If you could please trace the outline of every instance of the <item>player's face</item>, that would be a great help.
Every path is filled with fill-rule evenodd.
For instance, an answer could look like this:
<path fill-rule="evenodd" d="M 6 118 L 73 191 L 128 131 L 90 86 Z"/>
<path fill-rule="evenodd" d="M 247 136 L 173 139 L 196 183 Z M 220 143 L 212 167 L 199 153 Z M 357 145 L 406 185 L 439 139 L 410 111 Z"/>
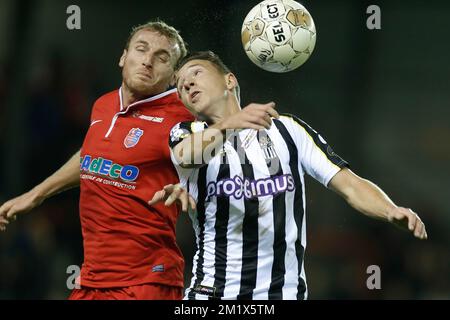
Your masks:
<path fill-rule="evenodd" d="M 125 49 L 118 65 L 123 68 L 122 73 L 124 83 L 130 91 L 138 95 L 145 96 L 157 94 L 166 90 L 173 81 L 174 77 L 174 66 L 179 56 L 180 52 L 179 46 L 173 41 L 171 41 L 164 36 L 154 31 L 144 29 L 137 32 L 131 40 L 128 49 Z"/>
<path fill-rule="evenodd" d="M 227 75 L 222 74 L 212 63 L 206 60 L 191 60 L 184 65 L 177 73 L 177 87 L 179 95 L 184 104 L 193 112 L 208 117 L 215 116 L 210 114 L 215 109 L 210 107 L 221 100 L 226 98 L 229 92 L 226 82 Z"/>

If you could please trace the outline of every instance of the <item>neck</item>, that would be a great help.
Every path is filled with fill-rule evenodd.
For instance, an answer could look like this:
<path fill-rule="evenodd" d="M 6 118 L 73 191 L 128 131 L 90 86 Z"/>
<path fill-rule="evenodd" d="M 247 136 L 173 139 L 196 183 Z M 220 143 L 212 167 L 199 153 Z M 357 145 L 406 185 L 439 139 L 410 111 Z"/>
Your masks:
<path fill-rule="evenodd" d="M 121 91 L 122 97 L 122 102 L 123 108 L 126 108 L 133 103 L 143 99 L 145 97 L 132 91 L 127 87 L 125 83 L 122 83 Z"/>
<path fill-rule="evenodd" d="M 235 95 L 231 93 L 227 92 L 227 96 L 223 100 L 217 101 L 214 105 L 214 112 L 212 116 L 210 118 L 212 123 L 217 123 L 230 116 L 241 111 L 241 107 Z"/>

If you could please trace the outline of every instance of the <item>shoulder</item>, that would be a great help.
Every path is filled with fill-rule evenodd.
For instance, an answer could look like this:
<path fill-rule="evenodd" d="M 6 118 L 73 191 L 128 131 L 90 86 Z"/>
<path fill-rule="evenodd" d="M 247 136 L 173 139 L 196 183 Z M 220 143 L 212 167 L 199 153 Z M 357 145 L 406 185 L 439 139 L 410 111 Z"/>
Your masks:
<path fill-rule="evenodd" d="M 184 122 L 179 122 L 173 126 L 170 132 L 170 143 L 171 145 L 175 145 L 188 136 L 193 133 L 198 132 L 205 130 L 208 126 L 205 122 L 197 121 L 182 121 Z"/>
<path fill-rule="evenodd" d="M 278 119 L 274 119 L 274 121 L 277 125 L 277 127 L 283 126 L 284 127 L 290 132 L 307 131 L 305 132 L 314 131 L 308 124 L 297 116 L 289 113 L 281 113 L 279 118 Z"/>
<path fill-rule="evenodd" d="M 280 121 L 284 124 L 293 125 L 297 125 L 304 128 L 305 127 L 309 127 L 309 125 L 304 121 L 297 116 L 289 113 L 281 113 L 280 116 L 279 121 Z"/>
<path fill-rule="evenodd" d="M 181 103 L 180 105 L 179 105 L 174 108 L 175 114 L 175 118 L 176 118 L 178 122 L 195 122 L 195 118 L 191 112 Z"/>
<path fill-rule="evenodd" d="M 114 90 L 104 94 L 98 98 L 95 102 L 95 104 L 100 103 L 115 103 L 119 101 L 119 92 L 117 88 L 116 90 Z"/>
<path fill-rule="evenodd" d="M 178 95 L 176 92 L 171 94 L 167 97 L 166 104 L 164 108 L 166 113 L 173 122 L 174 123 L 189 121 L 193 121 L 196 119 L 195 118 L 190 111 L 186 108 L 182 102 L 178 97 Z"/>
<path fill-rule="evenodd" d="M 94 109 L 98 109 L 105 108 L 110 109 L 111 105 L 115 105 L 119 104 L 120 106 L 120 100 L 118 88 L 101 96 L 94 102 L 93 107 Z"/>
<path fill-rule="evenodd" d="M 188 134 L 199 132 L 204 130 L 209 127 L 208 126 L 206 122 L 198 121 L 193 120 L 195 121 L 185 121 L 179 122 L 174 125 L 171 130 L 171 133 L 184 132 Z"/>

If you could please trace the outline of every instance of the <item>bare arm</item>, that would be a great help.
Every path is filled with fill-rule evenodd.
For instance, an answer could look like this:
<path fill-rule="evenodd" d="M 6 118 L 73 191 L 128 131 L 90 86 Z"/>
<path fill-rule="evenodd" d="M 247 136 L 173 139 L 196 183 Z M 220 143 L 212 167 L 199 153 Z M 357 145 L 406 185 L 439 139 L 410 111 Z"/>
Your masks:
<path fill-rule="evenodd" d="M 64 191 L 80 185 L 80 151 L 78 151 L 59 169 L 49 177 L 31 190 L 19 196 L 4 203 L 0 208 L 0 230 L 4 231 L 9 219 L 14 218 L 17 214 L 26 213 L 38 206 L 45 200 L 50 197 L 63 191 Z"/>
<path fill-rule="evenodd" d="M 351 170 L 344 168 L 337 173 L 331 180 L 328 185 L 330 189 L 334 191 L 345 199 L 349 205 L 358 211 L 370 217 L 394 223 L 402 228 L 413 232 L 414 236 L 421 239 L 426 239 L 427 237 L 425 226 L 417 214 L 410 209 L 399 207 L 377 186 L 373 183 L 354 174 Z"/>
<path fill-rule="evenodd" d="M 232 130 L 239 129 L 253 129 L 257 130 L 266 128 L 270 128 L 271 122 L 271 116 L 277 118 L 279 116 L 274 107 L 274 103 L 266 104 L 251 104 L 239 112 L 234 114 L 211 126 L 207 129 L 199 132 L 193 133 L 184 139 L 173 148 L 173 153 L 180 166 L 186 168 L 199 167 L 209 162 L 210 158 L 215 155 L 214 150 L 220 149 L 231 134 Z"/>
<path fill-rule="evenodd" d="M 228 137 L 226 134 L 226 128 L 220 123 L 199 132 L 193 133 L 185 138 L 173 148 L 173 153 L 176 160 L 182 168 L 192 168 L 199 167 L 209 162 L 206 150 L 211 150 L 210 156 L 214 156 L 212 151 L 221 148 Z"/>

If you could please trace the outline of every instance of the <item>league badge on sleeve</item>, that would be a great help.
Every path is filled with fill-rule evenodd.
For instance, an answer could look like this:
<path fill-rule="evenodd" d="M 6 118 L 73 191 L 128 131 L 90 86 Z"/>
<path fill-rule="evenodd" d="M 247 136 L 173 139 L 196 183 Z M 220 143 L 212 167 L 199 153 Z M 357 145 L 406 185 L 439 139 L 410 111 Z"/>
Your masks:
<path fill-rule="evenodd" d="M 124 144 L 126 148 L 130 148 L 136 146 L 136 144 L 137 144 L 144 133 L 144 131 L 138 128 L 132 128 L 127 135 L 124 140 Z"/>
<path fill-rule="evenodd" d="M 179 142 L 185 138 L 190 134 L 190 132 L 186 127 L 185 129 L 185 124 L 179 123 L 178 124 L 174 126 L 171 130 L 170 135 L 170 141 L 171 143 L 175 143 Z"/>

